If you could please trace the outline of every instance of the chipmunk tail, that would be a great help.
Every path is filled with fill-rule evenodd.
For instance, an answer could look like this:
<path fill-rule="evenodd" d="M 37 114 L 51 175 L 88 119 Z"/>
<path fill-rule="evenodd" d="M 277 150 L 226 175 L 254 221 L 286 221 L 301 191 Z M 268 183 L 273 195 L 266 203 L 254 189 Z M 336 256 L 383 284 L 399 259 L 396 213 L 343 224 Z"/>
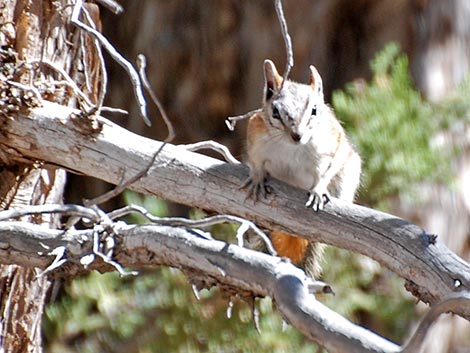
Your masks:
<path fill-rule="evenodd" d="M 306 240 L 281 231 L 274 231 L 270 233 L 271 241 L 279 256 L 289 258 L 292 262 L 294 264 L 303 268 L 308 275 L 313 278 L 318 278 L 321 273 L 321 269 L 320 264 L 323 253 L 324 245 Z"/>

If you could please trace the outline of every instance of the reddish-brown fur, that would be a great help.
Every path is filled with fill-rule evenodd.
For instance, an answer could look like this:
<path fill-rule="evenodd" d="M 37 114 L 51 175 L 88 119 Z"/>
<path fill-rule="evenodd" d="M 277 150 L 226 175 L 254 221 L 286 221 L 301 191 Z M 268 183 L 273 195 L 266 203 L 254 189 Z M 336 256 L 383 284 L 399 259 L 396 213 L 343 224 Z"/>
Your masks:
<path fill-rule="evenodd" d="M 305 260 L 306 254 L 309 244 L 307 240 L 302 238 L 298 237 L 279 231 L 274 231 L 270 233 L 271 241 L 275 249 L 279 256 L 289 258 L 295 265 L 299 265 Z"/>
<path fill-rule="evenodd" d="M 254 143 L 258 136 L 266 133 L 266 128 L 265 123 L 263 119 L 260 114 L 257 113 L 250 117 L 248 124 L 247 131 L 247 141 L 249 146 Z"/>

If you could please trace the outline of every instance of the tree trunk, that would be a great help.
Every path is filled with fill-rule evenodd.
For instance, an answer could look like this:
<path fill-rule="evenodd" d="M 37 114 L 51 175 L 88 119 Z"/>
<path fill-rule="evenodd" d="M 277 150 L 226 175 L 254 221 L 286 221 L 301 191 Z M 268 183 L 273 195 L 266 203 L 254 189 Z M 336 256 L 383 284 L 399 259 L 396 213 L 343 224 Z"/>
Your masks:
<path fill-rule="evenodd" d="M 82 37 L 78 31 L 71 28 L 68 19 L 71 12 L 70 1 L 34 0 L 0 0 L 0 103 L 1 119 L 9 119 L 9 111 L 34 105 L 34 95 L 8 82 L 13 81 L 20 84 L 33 86 L 42 91 L 46 89 L 45 85 L 52 80 L 64 80 L 56 71 L 39 63 L 42 59 L 53 62 L 55 66 L 64 70 L 74 79 L 90 72 L 88 76 L 95 79 L 89 80 L 86 92 L 96 92 L 96 83 L 100 73 L 96 69 L 92 75 L 93 54 L 85 56 L 83 52 L 90 44 L 90 40 Z M 1 336 L 0 351 L 5 352 L 42 352 L 41 325 L 46 297 L 51 281 L 44 277 L 36 278 L 36 270 L 11 265 L 0 267 L 0 284 Z M 58 169 L 29 163 L 21 164 L 10 161 L 5 151 L 0 151 L 0 209 L 11 209 L 19 206 L 61 202 L 65 183 L 65 171 Z M 48 85 L 48 99 L 65 105 L 76 106 L 76 101 L 71 95 L 71 91 L 57 84 Z M 59 220 L 49 216 L 41 216 L 24 219 L 37 224 L 46 223 L 52 228 Z M 89 7 L 91 18 L 96 18 L 97 13 L 96 8 Z"/>
<path fill-rule="evenodd" d="M 1 329 L 2 345 L 5 352 L 42 352 L 41 335 L 41 319 L 44 307 L 47 291 L 51 283 L 46 276 L 36 279 L 36 270 L 13 265 L 0 266 L 0 307 L 2 314 L 2 325 Z M 21 205 L 30 204 L 55 203 L 61 201 L 65 178 L 65 174 L 62 170 L 34 169 L 24 167 L 21 173 L 14 174 L 9 171 L 3 171 L 0 175 L 0 183 L 3 187 L 7 185 L 12 192 L 7 195 L 2 195 L 2 206 L 6 208 L 14 208 Z M 30 217 L 29 221 L 36 223 L 53 223 L 51 217 Z M 13 177 L 19 177 L 16 182 L 8 183 Z"/>

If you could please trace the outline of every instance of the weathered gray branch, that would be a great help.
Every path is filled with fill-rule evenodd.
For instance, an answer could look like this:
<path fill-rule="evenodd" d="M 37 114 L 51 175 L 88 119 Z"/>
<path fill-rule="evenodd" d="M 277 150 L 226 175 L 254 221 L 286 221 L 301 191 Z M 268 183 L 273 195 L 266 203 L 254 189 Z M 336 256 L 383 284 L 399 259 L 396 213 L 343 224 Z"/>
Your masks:
<path fill-rule="evenodd" d="M 125 267 L 138 267 L 144 265 L 168 265 L 188 271 L 194 276 L 199 274 L 208 286 L 216 283 L 230 289 L 256 296 L 272 296 L 287 321 L 300 325 L 300 329 L 311 338 L 318 341 L 318 337 L 323 337 L 321 344 L 333 352 L 343 351 L 344 343 L 350 341 L 350 335 L 355 335 L 357 342 L 348 346 L 350 352 L 396 352 L 397 346 L 364 329 L 358 327 L 338 315 L 315 300 L 314 296 L 308 294 L 304 273 L 289 263 L 277 258 L 215 240 L 209 240 L 183 229 L 156 225 L 133 226 L 122 225 L 115 228 L 118 247 L 114 250 L 119 261 Z M 0 257 L 4 263 L 13 262 L 28 266 L 33 265 L 45 269 L 51 260 L 50 256 L 41 255 L 57 247 L 66 247 L 67 265 L 57 269 L 56 274 L 64 273 L 68 276 L 84 271 L 79 261 L 82 257 L 92 252 L 93 230 L 87 230 L 63 232 L 24 222 L 0 222 Z M 106 271 L 111 269 L 107 264 L 98 262 L 92 264 L 95 270 Z M 306 313 L 299 316 L 297 306 Z M 329 322 L 322 322 L 326 316 Z M 315 320 L 321 316 L 323 320 Z"/>
<path fill-rule="evenodd" d="M 165 199 L 200 208 L 241 216 L 269 229 L 281 229 L 303 237 L 359 252 L 378 261 L 408 281 L 413 294 L 426 302 L 433 303 L 456 291 L 467 291 L 470 287 L 470 266 L 424 230 L 397 217 L 360 206 L 347 204 L 335 199 L 323 212 L 316 213 L 304 207 L 306 193 L 278 182 L 271 181 L 276 193 L 270 200 L 262 200 L 255 203 L 251 200 L 245 200 L 246 193 L 238 188 L 247 175 L 247 169 L 243 166 L 234 166 L 170 144 L 165 144 L 136 135 L 102 118 L 98 118 L 99 128 L 93 131 L 88 128 L 89 121 L 80 117 L 80 112 L 52 103 L 44 102 L 44 106 L 10 120 L 5 120 L 1 130 L 0 148 L 36 160 L 41 160 L 79 173 L 89 175 L 118 185 L 124 172 L 128 177 L 138 173 L 148 162 L 156 150 L 162 149 L 148 175 L 131 186 L 134 190 L 159 196 Z M 461 308 L 457 313 L 470 318 L 470 308 Z"/>
<path fill-rule="evenodd" d="M 308 291 L 308 285 L 304 273 L 294 266 L 278 258 L 223 242 L 202 237 L 186 229 L 165 226 L 147 225 L 136 226 L 120 223 L 113 226 L 117 245 L 115 252 L 120 263 L 127 267 L 135 267 L 153 265 L 166 265 L 176 267 L 188 272 L 209 286 L 216 283 L 230 291 L 242 292 L 251 296 L 271 296 L 286 320 L 294 325 L 307 336 L 321 344 L 331 352 L 342 352 L 363 353 L 374 352 L 389 353 L 402 351 L 400 347 L 363 328 L 353 324 L 319 302 Z M 64 274 L 69 277 L 85 270 L 80 262 L 83 257 L 92 253 L 93 229 L 61 231 L 25 222 L 0 222 L 0 258 L 3 263 L 14 263 L 42 268 L 46 268 L 50 262 L 50 256 L 44 256 L 54 249 L 61 248 L 66 264 L 56 269 L 56 275 Z M 429 319 L 423 323 L 424 330 L 418 330 L 403 351 L 408 353 L 419 351 L 428 327 L 437 316 L 444 311 L 453 309 L 461 303 L 468 304 L 468 296 L 460 298 L 454 296 L 443 303 L 442 307 L 430 312 Z M 91 264 L 92 268 L 103 272 L 113 269 L 104 262 L 96 261 Z"/>
<path fill-rule="evenodd" d="M 121 183 L 123 172 L 127 176 L 135 175 L 146 166 L 157 151 L 161 150 L 151 171 L 132 185 L 133 189 L 192 206 L 241 216 L 269 229 L 281 229 L 310 239 L 327 243 L 362 253 L 375 259 L 409 281 L 409 288 L 422 300 L 435 303 L 445 299 L 443 307 L 468 318 L 470 313 L 467 297 L 455 299 L 455 295 L 466 292 L 469 288 L 470 266 L 455 255 L 431 235 L 418 227 L 396 217 L 370 209 L 333 200 L 324 212 L 316 213 L 304 207 L 305 193 L 278 182 L 272 181 L 276 195 L 269 200 L 253 201 L 245 199 L 246 193 L 238 188 L 247 175 L 246 167 L 239 165 L 230 165 L 196 153 L 189 152 L 185 148 L 146 139 L 131 133 L 98 116 L 91 130 L 89 118 L 83 118 L 78 111 L 45 101 L 44 106 L 5 121 L 1 127 L 0 149 L 24 161 L 24 157 L 62 167 L 116 184 Z M 161 264 L 179 267 L 198 275 L 209 285 L 214 283 L 254 295 L 271 295 L 286 319 L 311 338 L 318 341 L 332 352 L 346 350 L 353 352 L 399 352 L 399 347 L 364 329 L 357 327 L 324 306 L 309 295 L 303 273 L 280 259 L 216 241 L 205 239 L 183 229 L 158 226 L 122 226 L 117 229 L 118 247 L 114 253 L 120 264 L 131 267 L 153 264 Z M 0 261 L 4 263 L 12 262 L 23 265 L 47 268 L 52 259 L 44 254 L 58 255 L 53 249 L 65 247 L 65 261 L 55 260 L 63 265 L 57 271 L 65 270 L 68 275 L 83 271 L 82 257 L 92 252 L 92 230 L 65 232 L 17 222 L 0 222 Z M 422 330 L 408 343 L 413 352 L 419 347 L 426 330 Z M 93 214 L 78 208 L 71 213 L 96 220 Z M 94 261 L 90 267 L 102 270 L 112 269 L 110 265 Z M 442 311 L 439 305 L 431 314 L 424 327 Z"/>
<path fill-rule="evenodd" d="M 154 166 L 146 177 L 136 182 L 131 188 L 137 191 L 157 195 L 165 199 L 200 208 L 241 216 L 269 229 L 275 228 L 287 231 L 312 240 L 320 241 L 364 254 L 378 261 L 408 281 L 408 288 L 423 301 L 433 303 L 456 291 L 467 291 L 470 286 L 470 266 L 424 230 L 397 217 L 360 206 L 347 204 L 334 199 L 324 212 L 316 213 L 304 207 L 305 193 L 278 182 L 272 181 L 276 195 L 269 200 L 262 200 L 255 203 L 251 200 L 245 200 L 246 193 L 238 188 L 247 175 L 247 169 L 243 166 L 235 166 L 168 144 L 162 147 L 162 143 L 136 135 L 99 116 L 96 130 L 89 129 L 89 120 L 82 118 L 78 111 L 45 101 L 44 106 L 9 120 L 5 120 L 1 129 L 2 138 L 0 144 L 2 150 L 60 166 L 75 172 L 88 175 L 116 184 L 120 182 L 123 172 L 128 176 L 135 175 L 148 163 L 155 151 L 161 149 Z M 465 317 L 470 318 L 470 308 L 461 308 L 456 312 Z"/>

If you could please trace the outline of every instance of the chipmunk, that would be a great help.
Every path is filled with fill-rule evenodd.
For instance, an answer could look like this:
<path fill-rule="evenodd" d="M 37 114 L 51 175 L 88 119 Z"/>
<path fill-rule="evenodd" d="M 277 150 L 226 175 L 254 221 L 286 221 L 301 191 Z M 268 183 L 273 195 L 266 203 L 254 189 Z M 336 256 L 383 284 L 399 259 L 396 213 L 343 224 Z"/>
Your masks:
<path fill-rule="evenodd" d="M 249 118 L 247 129 L 247 153 L 250 175 L 244 186 L 249 186 L 248 197 L 252 195 L 257 199 L 260 192 L 265 196 L 270 191 L 264 181 L 270 176 L 296 187 L 306 190 L 310 194 L 305 206 L 312 207 L 316 211 L 322 210 L 325 204 L 330 201 L 330 195 L 352 203 L 359 184 L 361 171 L 361 158 L 349 142 L 344 130 L 331 109 L 324 101 L 322 79 L 314 66 L 310 66 L 310 84 L 301 84 L 286 79 L 285 83 L 271 60 L 265 60 L 264 65 L 264 73 L 265 81 L 262 110 Z M 293 263 L 304 268 L 307 274 L 315 278 L 320 274 L 320 262 L 323 246 L 280 231 L 273 231 L 269 236 L 279 256 L 290 258 Z"/>

